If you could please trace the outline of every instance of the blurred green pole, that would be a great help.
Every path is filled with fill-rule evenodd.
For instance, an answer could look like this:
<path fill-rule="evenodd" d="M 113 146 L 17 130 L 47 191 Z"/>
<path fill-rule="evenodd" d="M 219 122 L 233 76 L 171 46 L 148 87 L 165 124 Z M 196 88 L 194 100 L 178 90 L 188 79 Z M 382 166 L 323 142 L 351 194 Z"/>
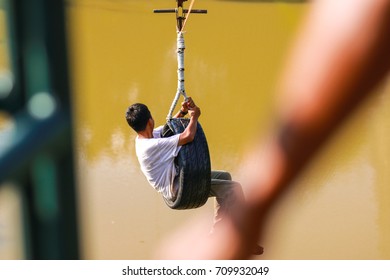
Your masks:
<path fill-rule="evenodd" d="M 15 0 L 5 1 L 7 5 L 8 31 L 10 39 L 12 66 L 14 81 L 12 92 L 6 97 L 0 100 L 0 109 L 10 112 L 15 122 L 15 128 L 0 155 L 0 183 L 4 181 L 13 181 L 21 185 L 22 195 L 24 199 L 24 213 L 26 244 L 26 259 L 79 259 L 79 254 L 76 187 L 75 189 L 71 105 L 68 72 L 67 47 L 65 25 L 65 3 L 61 0 Z"/>

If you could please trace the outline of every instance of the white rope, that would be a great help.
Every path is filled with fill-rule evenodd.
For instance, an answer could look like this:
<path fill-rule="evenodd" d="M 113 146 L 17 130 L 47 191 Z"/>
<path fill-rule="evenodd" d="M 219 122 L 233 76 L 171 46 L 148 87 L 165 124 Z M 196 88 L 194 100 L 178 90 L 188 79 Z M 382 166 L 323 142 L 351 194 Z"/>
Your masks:
<path fill-rule="evenodd" d="M 180 95 L 183 95 L 184 98 L 187 99 L 187 96 L 185 91 L 184 82 L 184 52 L 185 48 L 183 32 L 179 31 L 177 34 L 177 51 L 178 71 L 177 69 L 178 77 L 178 84 L 176 94 L 174 99 L 171 105 L 169 112 L 167 116 L 167 119 L 171 119 L 172 117 L 173 112 L 178 102 Z"/>
<path fill-rule="evenodd" d="M 178 30 L 177 35 L 177 51 L 178 71 L 177 69 L 178 77 L 178 82 L 177 91 L 174 99 L 172 103 L 168 114 L 167 117 L 168 120 L 172 118 L 173 112 L 176 106 L 181 94 L 187 101 L 187 97 L 184 86 L 184 52 L 185 48 L 184 39 L 183 32 L 184 34 L 184 28 L 192 9 L 195 0 L 192 0 L 190 5 L 184 22 L 182 26 L 181 30 Z"/>

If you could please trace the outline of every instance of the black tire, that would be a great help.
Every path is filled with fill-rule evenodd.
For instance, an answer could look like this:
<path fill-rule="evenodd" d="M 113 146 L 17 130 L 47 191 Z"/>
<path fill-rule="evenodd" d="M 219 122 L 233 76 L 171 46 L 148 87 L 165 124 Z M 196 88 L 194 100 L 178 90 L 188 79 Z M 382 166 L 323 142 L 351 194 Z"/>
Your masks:
<path fill-rule="evenodd" d="M 206 203 L 210 193 L 211 177 L 211 167 L 209 151 L 206 138 L 201 125 L 197 122 L 197 131 L 193 141 L 187 144 L 182 146 L 176 159 L 176 163 L 179 169 L 178 186 L 178 192 L 175 200 L 171 200 L 164 198 L 165 203 L 172 209 L 190 209 L 200 207 Z M 173 134 L 171 133 L 167 133 L 167 130 L 171 129 L 174 135 L 183 132 L 189 123 L 189 119 L 185 118 L 176 118 L 174 119 L 168 120 L 163 133 L 166 137 Z"/>

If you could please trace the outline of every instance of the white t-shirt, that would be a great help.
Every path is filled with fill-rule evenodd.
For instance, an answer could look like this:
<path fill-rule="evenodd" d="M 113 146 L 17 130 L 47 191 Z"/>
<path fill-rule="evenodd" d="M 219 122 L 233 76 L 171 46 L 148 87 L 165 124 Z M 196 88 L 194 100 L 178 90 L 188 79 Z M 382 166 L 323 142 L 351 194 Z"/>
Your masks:
<path fill-rule="evenodd" d="M 136 153 L 142 171 L 150 184 L 160 193 L 166 198 L 171 199 L 174 197 L 173 185 L 173 181 L 176 175 L 176 170 L 174 162 L 175 157 L 177 156 L 181 146 L 178 146 L 180 134 L 165 138 L 161 138 L 162 125 L 161 126 L 153 130 L 153 138 L 148 139 L 136 137 L 135 143 Z"/>

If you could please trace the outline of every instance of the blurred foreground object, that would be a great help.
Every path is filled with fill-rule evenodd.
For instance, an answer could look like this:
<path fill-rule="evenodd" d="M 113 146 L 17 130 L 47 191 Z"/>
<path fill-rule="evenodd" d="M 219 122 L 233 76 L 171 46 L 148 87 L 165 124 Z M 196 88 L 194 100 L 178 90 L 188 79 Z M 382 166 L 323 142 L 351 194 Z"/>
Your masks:
<path fill-rule="evenodd" d="M 68 75 L 67 48 L 65 29 L 65 3 L 60 0 L 2 0 L 0 4 L 6 19 L 9 68 L 9 72 L 0 76 L 0 113 L 7 116 L 5 129 L 0 130 L 0 189 L 5 185 L 11 185 L 18 189 L 22 204 L 21 214 L 23 233 L 24 259 L 79 259 L 77 223 L 76 198 L 73 162 L 71 105 Z"/>

